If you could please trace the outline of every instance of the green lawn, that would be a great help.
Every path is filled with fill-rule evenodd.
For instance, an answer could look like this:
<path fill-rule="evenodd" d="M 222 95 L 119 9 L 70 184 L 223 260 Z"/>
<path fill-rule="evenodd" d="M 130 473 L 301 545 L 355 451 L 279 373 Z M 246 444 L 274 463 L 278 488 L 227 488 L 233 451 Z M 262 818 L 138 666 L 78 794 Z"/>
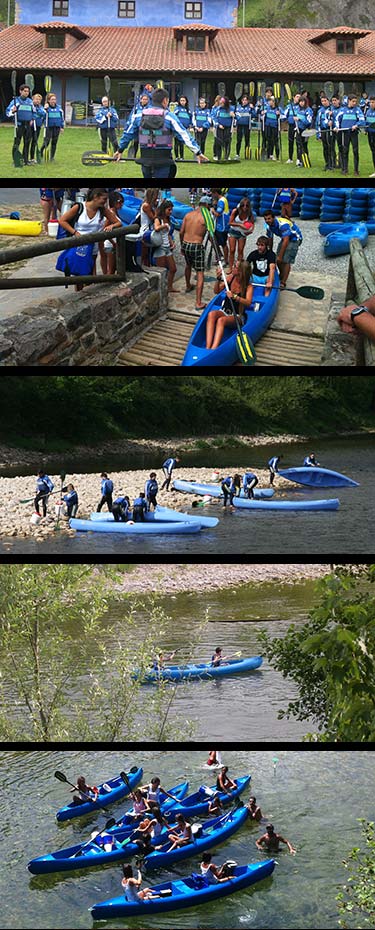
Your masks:
<path fill-rule="evenodd" d="M 45 163 L 16 170 L 12 164 L 11 155 L 13 132 L 12 126 L 1 125 L 0 174 L 2 178 L 34 179 L 59 178 L 99 178 L 103 177 L 124 178 L 142 178 L 141 168 L 133 162 L 115 164 L 109 163 L 104 167 L 84 167 L 81 162 L 81 154 L 86 150 L 100 150 L 97 132 L 92 128 L 67 128 L 59 140 L 56 159 L 53 164 Z M 309 177 L 330 179 L 342 176 L 340 171 L 323 174 L 322 145 L 315 140 L 308 145 L 313 168 L 309 169 L 297 168 L 293 165 L 284 166 L 282 173 L 279 162 L 257 162 L 254 158 L 250 161 L 243 160 L 239 163 L 219 165 L 213 161 L 210 165 L 198 166 L 193 157 L 191 164 L 178 164 L 178 177 L 207 180 L 207 176 L 215 178 L 280 178 L 281 173 L 287 178 Z M 371 156 L 366 136 L 362 135 L 360 139 L 360 171 L 363 178 L 369 177 L 373 170 Z M 287 133 L 283 137 L 284 164 L 287 156 Z M 207 154 L 212 159 L 212 137 L 210 137 Z M 256 144 L 256 132 L 252 132 L 253 151 Z M 350 156 L 350 167 L 352 167 L 352 156 Z M 186 149 L 187 158 L 191 153 Z"/>

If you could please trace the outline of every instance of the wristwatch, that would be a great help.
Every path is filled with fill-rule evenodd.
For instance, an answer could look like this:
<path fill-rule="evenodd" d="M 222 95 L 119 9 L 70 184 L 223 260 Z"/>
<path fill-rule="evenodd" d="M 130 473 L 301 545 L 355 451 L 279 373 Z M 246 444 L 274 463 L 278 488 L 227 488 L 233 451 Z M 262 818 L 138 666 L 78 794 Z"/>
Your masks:
<path fill-rule="evenodd" d="M 362 305 L 358 307 L 351 311 L 351 319 L 354 324 L 355 318 L 364 313 L 370 313 L 369 309 L 365 306 Z"/>

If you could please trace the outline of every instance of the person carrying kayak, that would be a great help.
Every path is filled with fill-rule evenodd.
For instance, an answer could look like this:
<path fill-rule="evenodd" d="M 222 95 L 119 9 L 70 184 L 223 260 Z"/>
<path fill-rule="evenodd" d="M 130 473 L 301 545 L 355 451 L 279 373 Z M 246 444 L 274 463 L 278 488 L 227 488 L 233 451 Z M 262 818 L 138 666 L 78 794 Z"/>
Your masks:
<path fill-rule="evenodd" d="M 66 505 L 66 511 L 69 518 L 76 516 L 78 508 L 79 501 L 78 500 L 78 495 L 75 489 L 73 484 L 68 484 L 67 487 L 61 490 L 68 492 L 63 496 L 63 500 Z"/>
<path fill-rule="evenodd" d="M 49 495 L 53 490 L 54 485 L 50 477 L 43 470 L 39 470 L 36 485 L 36 495 L 34 503 L 36 513 L 40 516 L 39 505 L 42 501 L 43 515 L 44 519 L 47 514 L 47 506 Z"/>
<path fill-rule="evenodd" d="M 264 215 L 264 219 L 266 224 L 266 235 L 269 240 L 269 246 L 272 251 L 274 235 L 281 239 L 277 251 L 277 264 L 280 271 L 281 280 L 280 285 L 281 289 L 285 288 L 292 266 L 295 262 L 298 252 L 303 240 L 302 234 L 299 228 L 295 222 L 285 217 L 277 216 L 273 210 L 267 210 Z"/>
<path fill-rule="evenodd" d="M 270 472 L 270 486 L 273 487 L 275 477 L 278 473 L 279 464 L 283 456 L 275 456 L 270 459 L 268 463 L 268 467 Z"/>
<path fill-rule="evenodd" d="M 130 501 L 128 496 L 124 495 L 119 495 L 121 496 L 117 497 L 112 506 L 112 513 L 116 522 L 126 522 L 131 518 Z"/>
<path fill-rule="evenodd" d="M 151 509 L 151 505 L 155 510 L 157 506 L 157 501 L 156 496 L 158 492 L 158 484 L 156 478 L 156 472 L 151 472 L 149 478 L 145 484 L 145 495 L 147 502 L 147 508 L 149 512 Z"/>
<path fill-rule="evenodd" d="M 80 805 L 86 803 L 89 795 L 90 800 L 95 803 L 99 797 L 99 789 L 95 786 L 88 786 L 84 777 L 80 776 L 77 780 L 77 785 L 71 789 L 71 793 L 77 791 L 79 795 L 74 795 L 72 801 L 74 805 Z"/>
<path fill-rule="evenodd" d="M 161 491 L 164 490 L 169 491 L 172 478 L 173 471 L 176 466 L 180 461 L 179 457 L 174 458 L 170 457 L 163 464 L 162 468 L 165 476 L 165 480 L 161 487 Z"/>
<path fill-rule="evenodd" d="M 256 474 L 248 470 L 243 476 L 243 483 L 244 497 L 248 499 L 254 499 L 254 488 L 259 484 L 259 480 Z"/>
<path fill-rule="evenodd" d="M 234 879 L 234 876 L 230 874 L 230 863 L 224 863 L 223 866 L 219 867 L 214 863 L 212 861 L 212 854 L 208 852 L 203 854 L 201 865 L 201 872 L 209 885 L 215 885 L 219 883 L 227 882 Z"/>
<path fill-rule="evenodd" d="M 112 504 L 113 484 L 112 480 L 108 477 L 107 473 L 101 473 L 101 492 L 102 496 L 97 508 L 97 512 L 101 512 L 102 506 L 107 503 L 108 512 L 112 512 Z"/>
<path fill-rule="evenodd" d="M 144 492 L 141 492 L 138 497 L 134 499 L 133 506 L 133 522 L 144 522 L 145 518 L 148 508 L 147 503 Z"/>
<path fill-rule="evenodd" d="M 176 819 L 177 821 L 177 832 L 172 832 L 168 838 L 172 845 L 168 851 L 169 853 L 176 849 L 192 843 L 193 839 L 192 829 L 191 825 L 182 814 L 178 814 Z"/>
<path fill-rule="evenodd" d="M 249 813 L 249 817 L 254 821 L 260 822 L 262 819 L 262 813 L 261 808 L 257 804 L 256 799 L 253 795 L 249 798 L 249 802 L 247 806 Z"/>
<path fill-rule="evenodd" d="M 296 850 L 287 839 L 285 839 L 279 834 L 275 833 L 273 824 L 268 824 L 266 828 L 266 833 L 256 841 L 256 846 L 261 851 L 264 845 L 268 852 L 273 854 L 280 851 L 280 843 L 284 844 L 288 847 L 289 851 L 292 855 L 295 855 Z"/>
<path fill-rule="evenodd" d="M 217 780 L 217 792 L 223 792 L 229 795 L 237 788 L 237 783 L 231 779 L 228 775 L 229 768 L 225 766 L 218 775 Z"/>
<path fill-rule="evenodd" d="M 311 453 L 311 454 L 305 457 L 303 464 L 304 467 L 320 467 L 320 463 L 316 461 L 316 458 L 315 453 Z"/>

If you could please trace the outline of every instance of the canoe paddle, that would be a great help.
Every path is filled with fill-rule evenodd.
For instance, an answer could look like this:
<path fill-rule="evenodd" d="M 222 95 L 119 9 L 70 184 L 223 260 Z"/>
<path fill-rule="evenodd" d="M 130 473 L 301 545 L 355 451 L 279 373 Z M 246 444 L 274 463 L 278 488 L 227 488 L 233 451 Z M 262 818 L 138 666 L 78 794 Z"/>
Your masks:
<path fill-rule="evenodd" d="M 61 494 L 61 492 L 63 488 L 63 484 L 65 480 L 66 476 L 66 474 L 63 470 L 60 474 L 61 482 L 61 489 L 50 492 L 46 492 L 46 494 L 42 497 L 56 494 Z M 18 502 L 22 504 L 25 503 L 29 503 L 34 501 L 35 497 L 35 494 L 33 498 L 32 498 L 20 500 Z"/>
<path fill-rule="evenodd" d="M 64 471 L 62 471 L 60 475 L 61 486 L 60 489 L 60 496 L 62 496 L 63 487 L 65 480 L 66 475 Z M 60 527 L 61 506 L 59 506 L 59 512 L 56 524 L 55 525 L 55 531 L 59 531 Z"/>
<path fill-rule="evenodd" d="M 77 786 L 72 784 L 62 772 L 57 771 L 54 773 L 54 777 L 58 779 L 60 782 L 68 784 L 71 787 L 76 790 L 77 790 Z M 87 799 L 89 801 L 93 801 L 92 797 L 84 792 L 82 792 Z"/>
<path fill-rule="evenodd" d="M 95 831 L 91 836 L 89 841 L 82 845 L 78 851 L 72 856 L 72 859 L 79 858 L 83 854 L 83 850 L 92 844 L 98 837 L 103 835 L 108 830 L 116 825 L 116 821 L 115 818 L 110 818 L 107 822 L 103 830 L 99 832 L 100 831 Z"/>
<path fill-rule="evenodd" d="M 238 314 L 235 307 L 233 299 L 230 296 L 229 301 L 232 311 L 238 332 L 236 342 L 236 347 L 237 355 L 242 365 L 250 367 L 255 364 L 256 358 L 255 349 L 250 339 L 242 330 Z M 220 268 L 225 289 L 228 293 L 229 288 L 223 264 L 215 237 L 215 224 L 214 219 L 209 209 L 205 207 L 201 207 L 202 215 L 209 233 L 218 264 Z"/>
<path fill-rule="evenodd" d="M 295 293 L 299 295 L 300 297 L 313 300 L 323 300 L 325 296 L 325 293 L 323 289 L 313 286 L 303 286 L 297 289 L 287 288 L 279 288 L 278 286 L 274 286 L 269 289 L 275 289 L 280 290 L 280 293 L 287 291 Z M 254 286 L 258 287 L 267 288 L 267 285 L 259 284 L 255 283 Z"/>

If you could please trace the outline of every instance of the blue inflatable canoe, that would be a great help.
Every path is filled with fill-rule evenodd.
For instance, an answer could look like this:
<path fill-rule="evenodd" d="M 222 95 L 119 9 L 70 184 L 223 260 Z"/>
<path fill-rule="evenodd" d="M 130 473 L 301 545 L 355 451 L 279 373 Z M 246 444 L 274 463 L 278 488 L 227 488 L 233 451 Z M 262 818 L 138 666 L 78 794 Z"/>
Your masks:
<path fill-rule="evenodd" d="M 182 480 L 174 480 L 173 485 L 174 489 L 178 491 L 194 494 L 198 496 L 204 496 L 209 495 L 218 498 L 223 497 L 220 484 L 204 484 L 196 482 L 190 482 Z M 273 497 L 275 490 L 271 488 L 269 489 L 264 489 L 256 488 L 254 491 L 254 495 L 256 499 L 267 499 Z M 243 491 L 241 491 L 241 496 L 243 496 Z"/>
<path fill-rule="evenodd" d="M 237 659 L 232 660 L 220 666 L 214 667 L 207 663 L 193 664 L 182 666 L 169 666 L 160 670 L 160 672 L 152 671 L 145 673 L 142 677 L 142 684 L 150 684 L 156 682 L 161 679 L 174 681 L 199 679 L 200 680 L 207 680 L 235 675 L 249 672 L 257 669 L 262 665 L 263 659 L 259 655 L 241 660 Z M 136 670 L 133 677 L 139 679 L 139 674 Z"/>
<path fill-rule="evenodd" d="M 58 811 L 56 816 L 58 821 L 61 822 L 88 814 L 108 805 L 116 802 L 127 796 L 141 781 L 143 774 L 142 768 L 138 768 L 128 774 L 129 788 L 120 775 L 99 786 L 99 796 L 96 802 L 90 801 L 77 805 L 72 802 Z"/>
<path fill-rule="evenodd" d="M 219 794 L 222 805 L 227 806 L 244 792 L 249 785 L 251 780 L 251 776 L 246 776 L 241 778 L 235 779 L 237 787 L 228 794 L 224 792 L 217 791 L 216 784 L 210 788 L 204 786 L 200 787 L 198 791 L 188 797 L 185 797 L 181 803 L 177 805 L 172 802 L 173 806 L 170 809 L 170 817 L 181 813 L 186 817 L 208 815 L 210 803 L 215 795 Z"/>
<path fill-rule="evenodd" d="M 215 350 L 206 350 L 206 327 L 208 315 L 211 311 L 220 309 L 225 295 L 221 293 L 213 298 L 203 312 L 194 330 L 182 362 L 182 366 L 231 366 L 236 362 L 237 358 L 236 346 L 237 334 L 236 328 L 226 328 L 220 346 Z M 270 297 L 265 297 L 265 289 L 255 286 L 252 305 L 246 312 L 243 332 L 255 343 L 262 337 L 272 322 L 278 309 L 279 293 L 277 287 L 279 283 L 279 277 L 276 271 L 275 280 L 276 289 L 272 290 Z M 256 312 L 253 308 L 255 304 L 260 306 Z"/>
<path fill-rule="evenodd" d="M 71 528 L 80 531 L 106 533 L 115 533 L 128 535 L 149 534 L 159 535 L 170 534 L 188 534 L 199 533 L 202 527 L 200 523 L 178 523 L 180 522 L 166 523 L 142 522 L 133 524 L 125 523 L 117 523 L 108 521 L 75 519 L 71 518 L 69 522 Z"/>
<path fill-rule="evenodd" d="M 249 813 L 247 807 L 240 807 L 221 817 L 205 822 L 203 826 L 198 824 L 196 826 L 197 830 L 193 842 L 177 849 L 171 850 L 172 843 L 169 841 L 158 850 L 153 851 L 145 857 L 145 866 L 149 869 L 154 868 L 159 869 L 188 858 L 193 857 L 197 858 L 203 852 L 224 842 L 240 829 L 245 823 Z"/>
<path fill-rule="evenodd" d="M 278 474 L 286 479 L 299 484 L 312 487 L 359 487 L 358 483 L 351 479 L 341 474 L 334 471 L 316 466 L 311 467 L 302 467 L 283 469 L 278 470 Z"/>
<path fill-rule="evenodd" d="M 359 223 L 348 225 L 342 225 L 341 229 L 331 233 L 327 237 L 324 244 L 325 257 L 332 257 L 350 253 L 350 243 L 352 239 L 359 239 L 363 247 L 367 244 L 369 235 L 367 227 L 365 223 Z"/>
<path fill-rule="evenodd" d="M 113 920 L 146 914 L 150 916 L 157 913 L 179 910 L 201 904 L 205 904 L 228 896 L 236 892 L 243 890 L 272 876 L 275 868 L 275 860 L 268 861 L 242 866 L 236 866 L 230 870 L 232 876 L 230 881 L 213 885 L 206 883 L 203 877 L 197 879 L 195 874 L 187 878 L 170 880 L 153 887 L 154 894 L 161 896 L 145 901 L 140 901 L 136 903 L 126 902 L 123 895 L 91 907 L 91 914 L 94 921 Z"/>
<path fill-rule="evenodd" d="M 158 506 L 155 511 L 146 514 L 146 522 L 154 522 L 161 523 L 170 522 L 199 523 L 202 527 L 209 528 L 215 528 L 219 522 L 219 518 L 210 517 L 206 517 L 201 514 L 199 516 L 182 513 L 166 507 Z M 113 515 L 109 513 L 102 513 L 92 512 L 90 518 L 93 521 L 101 520 L 108 522 L 113 522 Z"/>
<path fill-rule="evenodd" d="M 338 499 L 294 501 L 290 500 L 284 501 L 275 500 L 265 501 L 258 501 L 235 498 L 234 503 L 235 508 L 254 510 L 260 510 L 263 512 L 279 511 L 283 512 L 290 511 L 315 511 L 338 510 L 340 501 Z"/>

